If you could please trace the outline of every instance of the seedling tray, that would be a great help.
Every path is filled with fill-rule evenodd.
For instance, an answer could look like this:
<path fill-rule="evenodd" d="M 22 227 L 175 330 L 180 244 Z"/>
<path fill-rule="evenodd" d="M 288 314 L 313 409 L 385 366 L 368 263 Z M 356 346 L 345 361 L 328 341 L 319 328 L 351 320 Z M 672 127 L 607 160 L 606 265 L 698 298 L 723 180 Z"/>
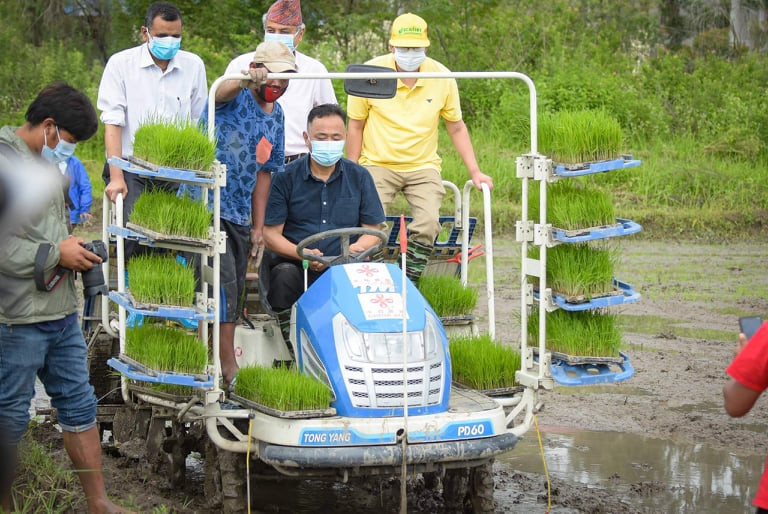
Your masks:
<path fill-rule="evenodd" d="M 123 354 L 117 358 L 110 358 L 107 362 L 108 365 L 130 379 L 145 382 L 169 384 L 199 388 L 213 388 L 213 378 L 209 375 L 197 375 L 153 370 Z"/>
<path fill-rule="evenodd" d="M 210 320 L 214 319 L 214 313 L 212 309 L 207 313 L 193 307 L 173 306 L 154 304 L 147 304 L 136 301 L 129 292 L 125 292 L 109 291 L 109 298 L 130 312 L 154 317 L 181 318 L 195 320 Z"/>
<path fill-rule="evenodd" d="M 635 160 L 630 156 L 623 156 L 616 159 L 582 163 L 553 163 L 553 174 L 559 177 L 573 177 L 599 173 L 628 168 L 640 166 L 641 160 Z"/>
<path fill-rule="evenodd" d="M 589 364 L 622 365 L 627 357 L 619 351 L 619 356 L 612 357 L 606 356 L 576 356 L 554 351 L 550 351 L 552 361 L 561 361 L 566 364 L 577 366 L 582 365 Z M 535 355 L 538 355 L 538 346 L 532 348 Z"/>
<path fill-rule="evenodd" d="M 609 238 L 629 235 L 637 233 L 642 230 L 642 226 L 635 222 L 627 219 L 617 218 L 617 224 L 586 228 L 569 230 L 552 227 L 552 239 L 565 243 L 577 243 Z"/>
<path fill-rule="evenodd" d="M 559 308 L 569 311 L 580 311 L 596 309 L 636 302 L 641 296 L 627 283 L 614 279 L 614 290 L 601 296 L 593 296 L 591 300 L 587 300 L 586 297 L 564 297 L 553 290 L 553 301 Z M 534 298 L 539 298 L 539 294 L 538 290 L 534 290 Z"/>
<path fill-rule="evenodd" d="M 199 247 L 212 247 L 215 242 L 211 239 L 196 238 L 178 235 L 172 235 L 156 232 L 148 228 L 128 222 L 126 227 L 141 237 L 160 243 L 169 243 L 180 244 Z"/>
<path fill-rule="evenodd" d="M 324 409 L 285 411 L 280 410 L 269 407 L 237 395 L 230 392 L 229 397 L 230 401 L 236 402 L 244 407 L 252 409 L 274 417 L 289 419 L 302 419 L 324 417 L 331 417 L 336 416 L 336 410 L 331 407 Z"/>
<path fill-rule="evenodd" d="M 554 379 L 558 384 L 569 386 L 590 385 L 605 383 L 611 383 L 623 381 L 631 378 L 634 374 L 634 370 L 626 354 L 620 353 L 623 360 L 621 363 L 594 363 L 570 364 L 563 360 L 555 360 L 555 355 L 553 352 L 553 359 L 551 365 L 551 372 Z"/>
<path fill-rule="evenodd" d="M 129 390 L 136 393 L 143 394 L 175 403 L 187 403 L 193 399 L 194 395 L 187 395 L 181 396 L 141 386 L 140 384 L 134 383 L 129 383 L 128 386 Z"/>
<path fill-rule="evenodd" d="M 212 172 L 199 170 L 190 170 L 171 168 L 161 166 L 133 157 L 124 158 L 112 157 L 108 159 L 109 164 L 116 166 L 124 170 L 144 177 L 194 184 L 213 184 L 215 180 Z"/>

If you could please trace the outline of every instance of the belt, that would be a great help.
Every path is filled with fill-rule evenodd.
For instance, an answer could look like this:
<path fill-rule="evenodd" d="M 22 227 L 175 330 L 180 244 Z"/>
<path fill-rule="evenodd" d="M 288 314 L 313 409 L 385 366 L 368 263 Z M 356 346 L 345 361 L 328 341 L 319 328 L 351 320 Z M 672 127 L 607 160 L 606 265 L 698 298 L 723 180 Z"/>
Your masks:
<path fill-rule="evenodd" d="M 299 154 L 287 156 L 285 158 L 285 162 L 283 163 L 287 164 L 302 157 L 303 157 L 308 154 L 306 153 L 301 153 Z"/>

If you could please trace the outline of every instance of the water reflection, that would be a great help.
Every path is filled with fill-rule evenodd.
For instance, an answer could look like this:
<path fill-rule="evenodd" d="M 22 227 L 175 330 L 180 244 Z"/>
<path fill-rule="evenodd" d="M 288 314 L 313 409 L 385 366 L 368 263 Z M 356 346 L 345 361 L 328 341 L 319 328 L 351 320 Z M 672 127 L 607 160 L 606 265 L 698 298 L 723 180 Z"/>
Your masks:
<path fill-rule="evenodd" d="M 756 492 L 765 460 L 763 456 L 737 456 L 726 451 L 713 449 L 703 444 L 685 444 L 624 433 L 579 431 L 552 427 L 542 427 L 547 464 L 551 475 L 562 480 L 610 489 L 632 500 L 633 505 L 638 506 L 637 494 L 641 496 L 642 509 L 667 512 L 747 512 L 752 510 L 751 500 Z M 542 465 L 535 433 L 531 431 L 512 453 L 498 459 L 501 466 L 508 469 L 542 474 Z"/>

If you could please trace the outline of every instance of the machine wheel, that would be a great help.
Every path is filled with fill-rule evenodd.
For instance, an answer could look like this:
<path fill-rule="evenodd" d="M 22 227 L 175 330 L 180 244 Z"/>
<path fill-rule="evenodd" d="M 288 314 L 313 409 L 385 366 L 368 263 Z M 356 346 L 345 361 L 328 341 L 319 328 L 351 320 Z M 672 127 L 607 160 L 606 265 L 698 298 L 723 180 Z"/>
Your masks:
<path fill-rule="evenodd" d="M 464 512 L 464 502 L 467 495 L 469 480 L 469 468 L 452 468 L 446 470 L 445 474 L 442 480 L 443 484 L 443 493 L 444 509 L 446 513 L 460 513 Z"/>
<path fill-rule="evenodd" d="M 470 469 L 469 476 L 469 481 L 467 493 L 474 513 L 490 513 L 495 511 L 494 497 L 494 481 L 492 469 L 494 460 L 490 459 L 487 463 Z"/>
<path fill-rule="evenodd" d="M 247 478 L 245 459 L 245 455 L 226 451 L 219 449 L 210 440 L 206 438 L 205 453 L 205 493 L 211 507 L 216 508 L 221 508 L 222 512 L 233 513 L 246 512 L 248 503 L 246 482 Z"/>

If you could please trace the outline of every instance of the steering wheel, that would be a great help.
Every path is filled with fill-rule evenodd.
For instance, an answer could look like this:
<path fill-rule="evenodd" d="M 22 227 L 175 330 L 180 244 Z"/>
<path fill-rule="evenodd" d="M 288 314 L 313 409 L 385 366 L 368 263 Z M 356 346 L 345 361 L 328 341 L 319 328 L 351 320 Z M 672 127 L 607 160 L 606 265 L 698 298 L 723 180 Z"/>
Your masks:
<path fill-rule="evenodd" d="M 302 259 L 319 262 L 327 266 L 341 264 L 362 262 L 371 255 L 376 252 L 381 245 L 373 245 L 362 252 L 357 254 L 350 254 L 350 240 L 351 236 L 360 235 L 373 235 L 378 237 L 384 246 L 387 242 L 387 235 L 383 232 L 379 230 L 361 227 L 352 227 L 348 228 L 342 228 L 324 231 L 310 236 L 299 242 L 296 249 L 298 256 Z M 340 238 L 342 255 L 334 256 L 320 256 L 306 252 L 307 247 L 312 244 L 330 238 Z"/>

